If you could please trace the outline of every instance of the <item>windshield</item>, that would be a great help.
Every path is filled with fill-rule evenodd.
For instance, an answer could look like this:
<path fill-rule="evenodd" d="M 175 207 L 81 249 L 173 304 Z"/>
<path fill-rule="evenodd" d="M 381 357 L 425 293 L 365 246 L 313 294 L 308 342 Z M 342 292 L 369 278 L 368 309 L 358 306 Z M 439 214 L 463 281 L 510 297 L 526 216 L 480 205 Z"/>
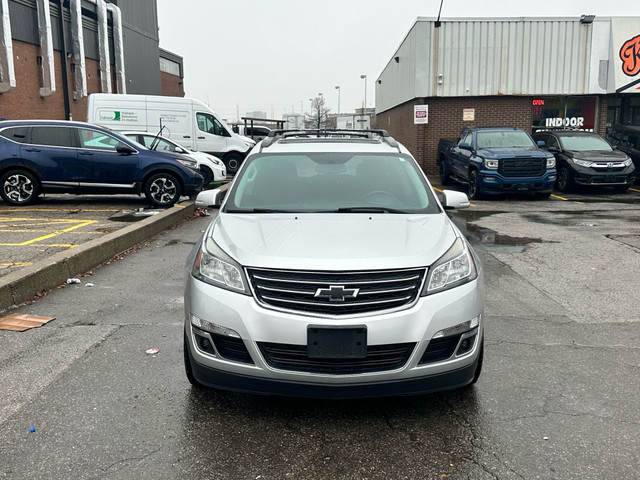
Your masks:
<path fill-rule="evenodd" d="M 565 150 L 580 151 L 612 151 L 612 147 L 607 142 L 597 135 L 585 135 L 575 136 L 560 136 L 560 139 Z"/>
<path fill-rule="evenodd" d="M 250 158 L 247 164 L 236 179 L 225 206 L 225 212 L 234 213 L 263 212 L 346 212 L 373 213 L 379 212 L 398 213 L 439 213 L 440 209 L 419 168 L 410 157 L 402 155 L 390 155 L 339 153 L 311 153 L 307 154 L 266 154 Z"/>
<path fill-rule="evenodd" d="M 133 144 L 137 149 L 142 150 L 147 150 L 149 149 L 145 146 L 139 143 L 135 140 L 127 135 L 122 134 L 119 132 L 109 129 L 108 129 L 113 136 L 121 140 L 124 140 L 130 144 Z"/>
<path fill-rule="evenodd" d="M 522 147 L 530 148 L 535 147 L 535 145 L 530 136 L 524 131 L 499 131 L 477 132 L 477 146 L 479 149 L 484 148 L 499 148 Z"/>

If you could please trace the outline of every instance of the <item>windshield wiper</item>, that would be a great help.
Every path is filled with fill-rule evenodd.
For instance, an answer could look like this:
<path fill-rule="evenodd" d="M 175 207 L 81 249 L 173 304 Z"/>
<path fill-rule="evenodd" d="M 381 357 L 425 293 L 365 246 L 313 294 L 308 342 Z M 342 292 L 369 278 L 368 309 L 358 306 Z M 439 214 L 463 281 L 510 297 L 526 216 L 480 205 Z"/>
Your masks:
<path fill-rule="evenodd" d="M 226 209 L 225 211 L 228 213 L 300 213 L 300 211 L 292 210 L 271 209 L 267 208 L 253 208 L 251 209 Z"/>
<path fill-rule="evenodd" d="M 407 213 L 406 211 L 385 207 L 342 207 L 337 209 L 337 212 L 342 213 L 400 213 L 402 214 Z"/>

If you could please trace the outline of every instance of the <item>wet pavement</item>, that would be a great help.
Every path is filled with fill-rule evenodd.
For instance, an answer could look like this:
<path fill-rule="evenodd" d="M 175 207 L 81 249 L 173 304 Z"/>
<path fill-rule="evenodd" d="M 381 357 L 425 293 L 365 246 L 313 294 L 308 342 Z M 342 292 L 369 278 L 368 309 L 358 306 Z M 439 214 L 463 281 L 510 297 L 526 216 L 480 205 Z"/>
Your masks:
<path fill-rule="evenodd" d="M 486 349 L 484 371 L 476 387 L 426 396 L 356 401 L 319 401 L 192 390 L 183 373 L 182 342 L 184 260 L 210 219 L 196 218 L 153 238 L 146 247 L 94 271 L 83 283 L 57 290 L 19 312 L 57 317 L 46 326 L 23 333 L 0 332 L 0 379 L 3 401 L 0 407 L 0 478 L 61 478 L 370 479 L 615 479 L 640 477 L 640 411 L 636 394 L 640 388 L 640 341 L 636 275 L 640 268 L 640 250 L 629 243 L 639 236 L 640 193 L 624 202 L 516 199 L 477 201 L 472 208 L 451 213 L 458 226 L 468 234 L 484 264 L 487 294 L 485 315 Z M 152 346 L 160 350 L 155 356 L 144 353 Z"/>

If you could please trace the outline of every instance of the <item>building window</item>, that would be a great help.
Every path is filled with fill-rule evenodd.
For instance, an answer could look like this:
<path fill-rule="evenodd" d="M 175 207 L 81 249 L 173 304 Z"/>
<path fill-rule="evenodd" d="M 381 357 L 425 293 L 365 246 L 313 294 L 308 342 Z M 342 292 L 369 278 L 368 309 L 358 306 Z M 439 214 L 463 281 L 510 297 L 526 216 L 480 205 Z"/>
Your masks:
<path fill-rule="evenodd" d="M 159 58 L 160 64 L 160 71 L 181 77 L 181 71 L 180 64 L 165 58 Z"/>
<path fill-rule="evenodd" d="M 532 117 L 533 121 L 532 128 L 532 132 L 552 128 L 570 128 L 591 131 L 596 131 L 597 127 L 596 123 L 597 119 L 597 97 L 587 96 L 563 96 L 559 97 L 537 97 L 532 100 Z"/>

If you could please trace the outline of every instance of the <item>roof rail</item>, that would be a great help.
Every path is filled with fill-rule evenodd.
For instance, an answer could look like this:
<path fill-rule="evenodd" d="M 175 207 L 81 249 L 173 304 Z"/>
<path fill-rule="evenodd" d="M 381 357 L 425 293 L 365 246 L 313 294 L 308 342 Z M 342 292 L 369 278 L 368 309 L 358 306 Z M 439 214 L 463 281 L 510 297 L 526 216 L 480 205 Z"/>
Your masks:
<path fill-rule="evenodd" d="M 337 129 L 276 129 L 271 131 L 265 139 L 261 142 L 260 153 L 265 148 L 267 148 L 280 139 L 299 137 L 306 138 L 310 137 L 321 138 L 328 138 L 340 136 L 354 138 L 365 138 L 372 139 L 378 137 L 385 143 L 401 152 L 399 144 L 386 130 L 380 129 L 357 130 Z"/>

